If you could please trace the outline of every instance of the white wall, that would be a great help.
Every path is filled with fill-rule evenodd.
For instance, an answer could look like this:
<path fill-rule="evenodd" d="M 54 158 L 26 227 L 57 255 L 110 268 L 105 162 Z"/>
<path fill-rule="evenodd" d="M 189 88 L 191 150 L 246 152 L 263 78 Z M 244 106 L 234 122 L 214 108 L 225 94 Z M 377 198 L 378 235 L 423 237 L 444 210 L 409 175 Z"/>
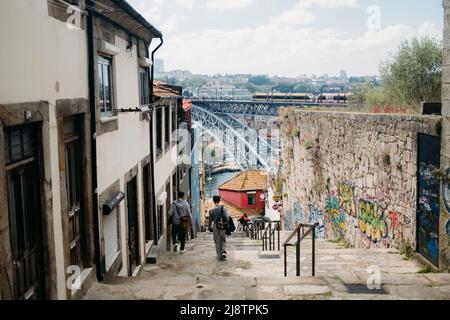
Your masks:
<path fill-rule="evenodd" d="M 97 141 L 98 190 L 100 194 L 120 178 L 120 190 L 126 194 L 126 186 L 125 175 L 138 164 L 138 174 L 137 178 L 138 194 L 140 252 L 141 263 L 145 261 L 145 249 L 143 200 L 142 173 L 141 161 L 150 154 L 149 129 L 149 124 L 146 120 L 140 121 L 140 113 L 118 113 L 118 119 L 119 129 L 98 136 Z M 119 55 L 113 57 L 113 77 L 116 102 L 116 108 L 134 108 L 139 106 L 139 83 L 137 49 L 134 45 L 132 51 L 126 53 L 127 41 L 116 36 L 115 45 L 120 51 Z M 121 276 L 126 276 L 128 272 L 128 245 L 127 241 L 128 227 L 127 210 L 124 201 L 120 205 L 120 237 L 123 269 L 119 272 Z"/>
<path fill-rule="evenodd" d="M 275 194 L 272 188 L 269 187 L 267 197 L 268 195 L 268 201 L 266 201 L 265 216 L 270 218 L 272 222 L 273 221 L 279 221 L 280 219 L 280 214 L 278 210 L 274 210 L 273 207 L 275 205 L 275 201 L 274 203 L 273 198 Z"/>
<path fill-rule="evenodd" d="M 61 217 L 61 210 L 58 142 L 55 114 L 55 102 L 59 99 L 88 98 L 86 33 L 82 30 L 69 30 L 66 24 L 48 16 L 47 0 L 0 0 L 0 19 L 2 27 L 0 29 L 0 104 L 46 101 L 50 103 L 50 148 L 52 196 L 53 220 L 57 274 L 57 290 L 59 299 L 66 299 L 64 260 L 63 235 Z"/>

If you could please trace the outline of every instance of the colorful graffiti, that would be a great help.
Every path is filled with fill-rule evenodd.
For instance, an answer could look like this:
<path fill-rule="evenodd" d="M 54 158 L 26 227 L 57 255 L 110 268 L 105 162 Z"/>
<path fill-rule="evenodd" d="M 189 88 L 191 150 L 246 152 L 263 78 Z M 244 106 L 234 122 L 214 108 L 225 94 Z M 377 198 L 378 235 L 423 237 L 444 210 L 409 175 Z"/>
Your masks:
<path fill-rule="evenodd" d="M 418 178 L 419 186 L 417 194 L 418 199 L 417 218 L 417 246 L 418 252 L 431 261 L 437 267 L 439 263 L 439 234 L 440 212 L 440 181 L 435 174 L 441 166 L 440 161 L 440 153 L 441 141 L 439 137 L 420 134 L 418 136 L 418 153 L 419 173 Z"/>
<path fill-rule="evenodd" d="M 346 224 L 345 218 L 345 214 L 340 210 L 340 206 L 339 202 L 337 198 L 333 196 L 328 196 L 325 201 L 325 209 L 326 217 L 328 221 L 331 225 L 332 229 L 341 236 L 344 237 L 347 229 Z"/>
<path fill-rule="evenodd" d="M 364 200 L 360 200 L 358 205 L 359 213 L 359 219 L 358 226 L 361 232 L 364 234 L 375 243 L 380 242 L 383 238 L 387 237 L 388 229 L 387 224 L 384 217 L 383 209 L 377 204 L 370 201 Z"/>
<path fill-rule="evenodd" d="M 317 228 L 316 229 L 315 234 L 316 238 L 321 239 L 325 238 L 325 229 L 323 213 L 320 209 L 310 204 L 309 209 L 310 212 L 309 216 L 308 223 L 312 224 L 317 223 L 319 224 Z"/>
<path fill-rule="evenodd" d="M 450 182 L 447 182 L 443 184 L 443 194 L 444 204 L 447 210 L 447 214 L 448 212 L 450 215 Z M 450 166 L 446 171 L 446 177 L 450 177 Z"/>
<path fill-rule="evenodd" d="M 300 223 L 303 222 L 304 217 L 303 210 L 301 205 L 297 203 L 294 203 L 293 214 L 293 222 L 294 226 L 296 226 Z"/>
<path fill-rule="evenodd" d="M 284 216 L 284 230 L 291 231 L 289 230 L 293 230 L 292 216 L 292 212 L 289 210 L 287 210 Z"/>
<path fill-rule="evenodd" d="M 388 217 L 390 221 L 389 232 L 390 230 L 391 237 L 393 241 L 401 241 L 403 238 L 403 233 L 404 217 L 401 213 L 391 211 L 388 213 Z"/>
<path fill-rule="evenodd" d="M 348 214 L 354 217 L 357 217 L 356 205 L 355 204 L 354 193 L 355 187 L 349 184 L 345 184 L 343 183 L 338 185 L 338 193 L 340 201 L 340 207 Z"/>

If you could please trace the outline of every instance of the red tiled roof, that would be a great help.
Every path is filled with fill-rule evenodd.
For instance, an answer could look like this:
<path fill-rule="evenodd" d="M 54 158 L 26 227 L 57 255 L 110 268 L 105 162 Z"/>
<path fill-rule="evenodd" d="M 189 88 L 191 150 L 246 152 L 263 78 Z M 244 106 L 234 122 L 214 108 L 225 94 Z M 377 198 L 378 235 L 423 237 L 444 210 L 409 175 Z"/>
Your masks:
<path fill-rule="evenodd" d="M 154 96 L 161 97 L 181 97 L 180 94 L 176 91 L 164 85 L 166 84 L 163 83 L 158 81 L 154 81 Z"/>
<path fill-rule="evenodd" d="M 219 190 L 242 191 L 250 191 L 263 190 L 267 190 L 267 177 L 264 171 L 256 170 L 249 170 L 243 172 L 235 177 L 229 180 L 218 187 Z"/>

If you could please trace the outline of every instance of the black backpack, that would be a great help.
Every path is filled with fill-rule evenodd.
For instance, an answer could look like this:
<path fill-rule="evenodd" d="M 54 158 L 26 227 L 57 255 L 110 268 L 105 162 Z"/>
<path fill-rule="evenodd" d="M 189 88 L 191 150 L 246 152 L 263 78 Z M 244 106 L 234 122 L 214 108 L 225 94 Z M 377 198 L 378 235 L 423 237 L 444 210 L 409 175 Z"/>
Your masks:
<path fill-rule="evenodd" d="M 226 230 L 228 229 L 229 221 L 223 217 L 223 211 L 224 207 L 222 205 L 221 207 L 220 215 L 216 220 L 216 228 L 219 230 Z"/>

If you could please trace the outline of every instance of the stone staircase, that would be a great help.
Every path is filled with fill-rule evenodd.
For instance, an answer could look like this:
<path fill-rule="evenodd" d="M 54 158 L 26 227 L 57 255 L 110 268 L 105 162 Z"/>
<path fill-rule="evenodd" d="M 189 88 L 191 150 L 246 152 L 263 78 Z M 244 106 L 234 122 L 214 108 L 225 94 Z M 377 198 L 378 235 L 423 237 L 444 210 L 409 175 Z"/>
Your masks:
<path fill-rule="evenodd" d="M 430 287 L 433 283 L 426 276 L 416 274 L 420 267 L 416 263 L 404 260 L 395 250 L 387 249 L 376 250 L 348 249 L 325 240 L 316 240 L 316 277 L 311 277 L 311 239 L 306 239 L 302 242 L 301 255 L 301 277 L 295 277 L 295 247 L 288 248 L 288 277 L 284 277 L 284 262 L 283 251 L 262 252 L 262 242 L 246 238 L 244 232 L 238 232 L 227 238 L 228 250 L 228 260 L 217 262 L 212 233 L 198 233 L 197 239 L 188 241 L 185 254 L 170 252 L 161 252 L 157 264 L 146 264 L 138 276 L 133 278 L 116 278 L 94 285 L 84 299 L 149 299 L 218 300 L 305 299 L 403 299 L 418 298 L 429 299 L 450 297 L 449 287 L 438 287 L 434 290 Z M 391 294 L 387 295 L 368 294 L 360 295 L 349 294 L 344 284 L 366 284 L 370 274 L 366 272 L 369 266 L 379 267 L 382 271 L 382 282 Z M 281 244 L 289 233 L 281 232 Z M 450 274 L 447 279 L 450 285 Z"/>

